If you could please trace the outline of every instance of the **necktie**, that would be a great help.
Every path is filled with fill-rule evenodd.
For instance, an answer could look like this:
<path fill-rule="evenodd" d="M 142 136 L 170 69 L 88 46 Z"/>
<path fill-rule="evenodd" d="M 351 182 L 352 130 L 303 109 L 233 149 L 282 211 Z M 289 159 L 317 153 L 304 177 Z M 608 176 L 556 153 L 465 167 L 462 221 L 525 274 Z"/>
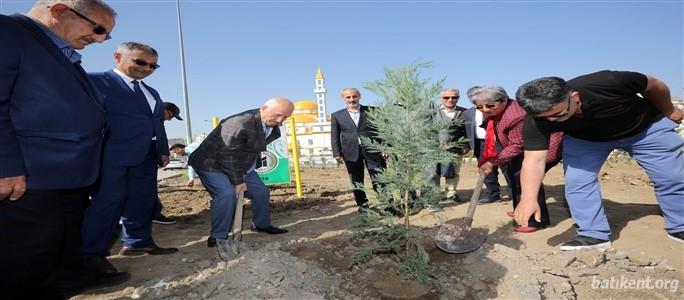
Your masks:
<path fill-rule="evenodd" d="M 140 87 L 140 84 L 138 80 L 134 80 L 132 81 L 134 94 L 136 94 L 136 96 L 141 97 L 146 100 L 146 98 L 143 92 Z"/>
<path fill-rule="evenodd" d="M 484 148 L 482 156 L 478 163 L 478 167 L 479 167 L 489 160 L 496 158 L 497 155 L 496 150 L 496 138 L 494 130 L 494 119 L 489 118 L 487 122 L 485 139 L 484 144 Z"/>

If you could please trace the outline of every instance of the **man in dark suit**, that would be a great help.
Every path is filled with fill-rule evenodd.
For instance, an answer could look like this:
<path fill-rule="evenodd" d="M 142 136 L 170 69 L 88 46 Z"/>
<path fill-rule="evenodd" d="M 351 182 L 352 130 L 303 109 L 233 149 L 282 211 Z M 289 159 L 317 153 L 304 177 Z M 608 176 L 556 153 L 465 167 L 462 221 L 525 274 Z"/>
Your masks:
<path fill-rule="evenodd" d="M 482 113 L 473 107 L 471 107 L 465 111 L 463 115 L 465 120 L 466 135 L 469 140 L 470 149 L 473 149 L 474 155 L 479 162 L 483 152 L 485 133 L 485 129 L 481 127 L 483 120 Z M 490 203 L 500 199 L 500 185 L 498 181 L 498 167 L 494 166 L 491 173 L 486 176 L 484 181 L 486 190 L 479 199 L 479 203 Z"/>
<path fill-rule="evenodd" d="M 3 299 L 42 299 L 63 297 L 54 278 L 60 278 L 72 268 L 80 266 L 80 223 L 84 206 L 88 201 L 87 187 L 95 181 L 99 172 L 102 137 L 106 127 L 103 105 L 87 78 L 80 64 L 81 56 L 77 51 L 90 44 L 105 42 L 114 26 L 116 13 L 102 1 L 71 1 L 71 7 L 59 1 L 40 1 L 25 15 L 0 16 L 0 79 L 0 246 L 0 291 Z M 93 274 L 79 273 L 69 275 L 70 284 L 80 287 L 97 282 L 118 283 L 128 279 L 128 274 L 118 273 L 103 277 Z"/>
<path fill-rule="evenodd" d="M 232 226 L 237 200 L 237 195 L 243 193 L 252 200 L 253 222 L 256 231 L 272 234 L 281 234 L 289 231 L 271 225 L 269 203 L 271 193 L 255 172 L 262 165 L 261 152 L 266 151 L 266 145 L 280 137 L 279 125 L 293 113 L 294 104 L 286 98 L 277 97 L 268 100 L 260 108 L 242 112 L 224 119 L 219 124 L 190 156 L 189 162 L 199 176 L 212 198 L 210 205 L 211 215 L 211 230 L 208 246 L 216 246 L 219 258 L 229 260 L 237 254 L 235 245 L 228 236 Z"/>
<path fill-rule="evenodd" d="M 372 151 L 361 145 L 360 137 L 375 138 L 375 133 L 368 120 L 366 115 L 371 107 L 360 105 L 361 93 L 355 88 L 344 88 L 341 93 L 342 98 L 347 107 L 331 114 L 331 143 L 333 155 L 338 162 L 344 162 L 354 189 L 353 193 L 359 210 L 369 207 L 366 193 L 357 186 L 363 186 L 364 182 L 364 164 L 368 171 L 375 191 L 377 192 L 378 184 L 374 179 L 375 175 L 379 173 L 386 167 L 385 161 L 380 153 Z"/>
<path fill-rule="evenodd" d="M 123 225 L 122 248 L 120 254 L 125 255 L 154 254 L 169 254 L 178 250 L 174 248 L 160 248 L 152 241 L 151 230 L 156 198 L 156 181 L 157 165 L 163 166 L 169 163 L 169 155 L 167 137 L 162 123 L 163 105 L 158 92 L 146 84 L 141 80 L 151 75 L 157 67 L 158 53 L 148 45 L 134 42 L 125 42 L 120 45 L 114 54 L 114 58 L 117 64 L 115 69 L 102 73 L 90 73 L 90 78 L 103 97 L 109 127 L 109 131 L 104 141 L 101 175 L 92 197 L 92 203 L 86 210 L 83 227 L 83 252 L 86 261 L 104 273 L 117 271 L 105 258 L 109 253 L 110 237 L 113 236 L 120 218 Z"/>

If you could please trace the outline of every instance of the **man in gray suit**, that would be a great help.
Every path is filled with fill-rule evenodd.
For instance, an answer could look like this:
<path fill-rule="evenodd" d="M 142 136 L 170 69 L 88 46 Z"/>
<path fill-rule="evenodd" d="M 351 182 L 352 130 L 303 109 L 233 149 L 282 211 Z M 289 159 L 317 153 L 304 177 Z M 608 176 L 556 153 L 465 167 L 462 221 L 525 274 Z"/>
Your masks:
<path fill-rule="evenodd" d="M 457 142 L 466 136 L 463 124 L 463 113 L 466 109 L 456 105 L 460 98 L 460 90 L 453 88 L 446 88 L 440 94 L 440 98 L 441 104 L 436 110 L 434 117 L 436 122 L 449 124 L 447 129 L 439 132 L 439 137 L 440 142 L 449 143 Z M 460 179 L 459 174 L 461 163 L 461 159 L 444 164 L 437 164 L 434 170 L 429 171 L 431 178 L 435 185 L 440 186 L 442 176 L 445 180 L 445 192 L 448 199 L 456 202 L 460 202 L 460 198 L 456 193 L 456 188 Z M 442 210 L 440 206 L 436 204 L 432 204 L 426 208 L 433 212 Z M 467 149 L 460 149 L 456 148 L 450 151 L 456 154 L 463 154 L 467 152 Z"/>
<path fill-rule="evenodd" d="M 226 118 L 217 126 L 190 156 L 189 163 L 195 170 L 212 198 L 210 205 L 211 213 L 211 233 L 207 245 L 211 247 L 214 240 L 220 259 L 227 260 L 234 256 L 234 245 L 228 237 L 232 225 L 238 194 L 243 193 L 252 199 L 253 223 L 256 231 L 272 234 L 281 234 L 289 231 L 271 225 L 269 202 L 271 193 L 254 171 L 262 165 L 261 152 L 266 151 L 266 145 L 281 136 L 279 126 L 293 113 L 294 104 L 286 98 L 276 97 L 268 100 L 258 109 L 248 110 Z"/>

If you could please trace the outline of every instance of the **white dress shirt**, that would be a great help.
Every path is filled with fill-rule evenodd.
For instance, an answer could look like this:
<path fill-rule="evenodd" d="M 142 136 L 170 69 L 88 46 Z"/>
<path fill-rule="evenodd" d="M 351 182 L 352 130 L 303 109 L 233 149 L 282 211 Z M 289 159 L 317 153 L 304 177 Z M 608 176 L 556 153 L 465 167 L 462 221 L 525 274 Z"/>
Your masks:
<path fill-rule="evenodd" d="M 156 105 L 156 100 L 149 90 L 142 83 L 142 80 L 138 80 L 141 84 L 139 84 L 140 87 L 144 94 L 152 112 L 154 112 Z M 128 76 L 122 72 L 117 69 L 112 70 L 123 79 L 127 84 L 133 92 L 134 88 L 133 81 L 136 80 Z"/>
<path fill-rule="evenodd" d="M 475 109 L 475 120 L 476 138 L 484 140 L 486 135 L 486 130 L 480 126 L 482 124 L 483 120 L 483 113 L 479 110 Z"/>

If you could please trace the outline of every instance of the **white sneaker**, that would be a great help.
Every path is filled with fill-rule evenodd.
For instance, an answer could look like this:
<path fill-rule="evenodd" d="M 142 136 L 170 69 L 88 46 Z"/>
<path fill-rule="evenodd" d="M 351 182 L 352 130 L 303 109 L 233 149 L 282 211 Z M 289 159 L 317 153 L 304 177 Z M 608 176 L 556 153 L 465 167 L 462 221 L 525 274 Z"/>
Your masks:
<path fill-rule="evenodd" d="M 436 204 L 428 204 L 427 206 L 426 204 L 426 209 L 431 212 L 437 212 L 442 211 L 442 207 L 440 205 Z"/>

